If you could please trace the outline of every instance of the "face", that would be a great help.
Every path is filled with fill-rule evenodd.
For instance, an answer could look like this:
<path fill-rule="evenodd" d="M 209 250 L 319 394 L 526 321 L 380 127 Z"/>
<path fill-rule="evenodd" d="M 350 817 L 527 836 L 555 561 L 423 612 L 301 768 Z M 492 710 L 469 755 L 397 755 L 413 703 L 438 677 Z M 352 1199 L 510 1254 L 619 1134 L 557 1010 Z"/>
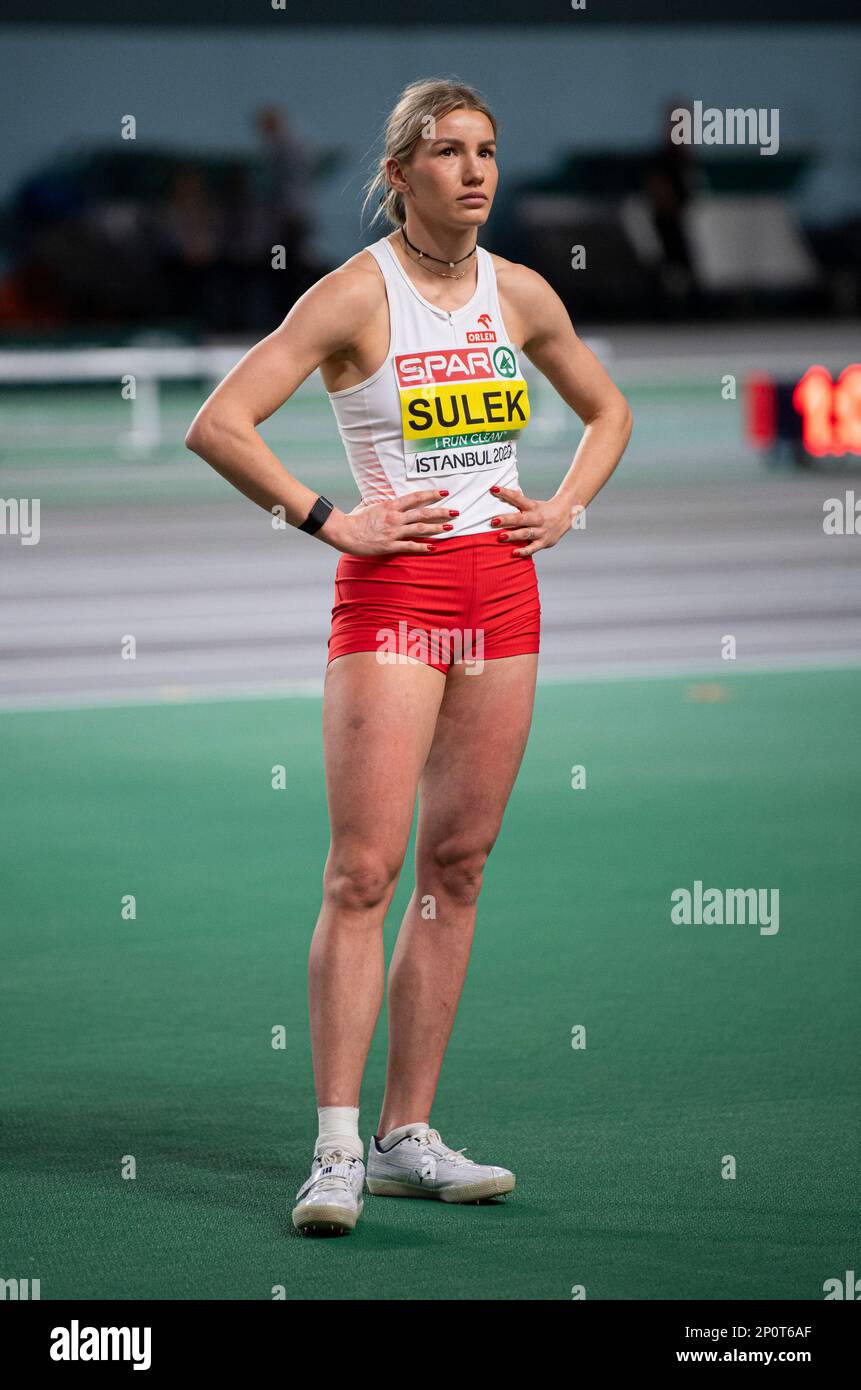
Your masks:
<path fill-rule="evenodd" d="M 402 169 L 396 161 L 390 161 L 389 174 L 393 184 L 402 192 L 408 209 L 412 206 L 425 218 L 462 226 L 483 225 L 489 216 L 498 181 L 495 138 L 492 124 L 484 114 L 473 110 L 455 110 L 442 117 L 427 121 L 425 134 L 419 139 L 408 162 Z"/>

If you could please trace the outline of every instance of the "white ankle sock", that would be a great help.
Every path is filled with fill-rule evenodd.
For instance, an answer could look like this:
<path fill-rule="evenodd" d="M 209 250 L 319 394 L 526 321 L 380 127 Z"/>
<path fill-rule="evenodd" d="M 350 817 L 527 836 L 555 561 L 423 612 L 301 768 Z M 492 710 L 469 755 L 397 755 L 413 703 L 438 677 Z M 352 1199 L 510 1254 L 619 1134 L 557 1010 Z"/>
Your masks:
<path fill-rule="evenodd" d="M 339 1148 L 363 1160 L 364 1148 L 358 1132 L 359 1109 L 355 1107 L 328 1106 L 318 1108 L 318 1136 L 315 1146 L 315 1154 L 332 1149 Z"/>

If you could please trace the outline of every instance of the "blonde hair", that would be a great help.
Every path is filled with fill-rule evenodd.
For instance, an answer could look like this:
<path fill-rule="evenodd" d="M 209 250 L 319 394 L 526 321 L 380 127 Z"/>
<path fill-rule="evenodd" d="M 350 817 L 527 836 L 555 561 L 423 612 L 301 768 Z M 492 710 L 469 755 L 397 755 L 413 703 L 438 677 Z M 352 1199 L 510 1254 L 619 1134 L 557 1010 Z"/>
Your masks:
<path fill-rule="evenodd" d="M 457 109 L 476 110 L 486 115 L 497 135 L 497 121 L 482 96 L 472 87 L 452 79 L 428 78 L 413 82 L 403 90 L 385 125 L 384 150 L 377 163 L 376 171 L 366 186 L 366 193 L 361 212 L 363 217 L 368 204 L 378 194 L 378 206 L 371 220 L 371 225 L 384 214 L 393 227 L 404 226 L 405 210 L 402 195 L 389 184 L 386 172 L 386 161 L 393 158 L 403 164 L 409 159 L 416 145 L 426 132 L 429 120 L 439 119 Z"/>

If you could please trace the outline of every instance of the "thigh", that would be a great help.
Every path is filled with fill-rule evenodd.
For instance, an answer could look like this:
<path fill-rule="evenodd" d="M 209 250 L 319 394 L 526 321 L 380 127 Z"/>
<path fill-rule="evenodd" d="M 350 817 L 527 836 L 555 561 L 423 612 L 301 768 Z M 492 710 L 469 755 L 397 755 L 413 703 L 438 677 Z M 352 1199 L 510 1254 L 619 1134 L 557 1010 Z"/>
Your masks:
<path fill-rule="evenodd" d="M 486 660 L 481 670 L 469 675 L 465 666 L 454 665 L 448 675 L 429 756 L 420 779 L 416 857 L 421 862 L 422 856 L 491 849 L 500 828 L 504 812 L 521 763 L 531 725 L 538 657 L 536 652 L 494 660 Z"/>
<path fill-rule="evenodd" d="M 391 867 L 400 867 L 412 824 L 418 780 L 432 742 L 437 716 L 446 684 L 443 673 L 418 660 L 394 664 L 380 663 L 373 652 L 359 652 L 337 657 L 327 668 L 324 692 L 323 727 L 327 797 L 333 848 L 352 846 L 385 856 Z"/>

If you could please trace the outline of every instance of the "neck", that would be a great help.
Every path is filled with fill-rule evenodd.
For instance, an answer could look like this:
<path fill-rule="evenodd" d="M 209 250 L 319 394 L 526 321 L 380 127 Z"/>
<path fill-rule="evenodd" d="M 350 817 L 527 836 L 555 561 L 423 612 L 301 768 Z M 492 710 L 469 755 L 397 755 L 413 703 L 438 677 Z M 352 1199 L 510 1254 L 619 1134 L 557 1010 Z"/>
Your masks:
<path fill-rule="evenodd" d="M 460 261 L 476 247 L 478 227 L 444 228 L 427 223 L 409 213 L 403 227 L 409 241 L 427 255 L 435 257 L 444 262 Z M 468 262 L 464 262 L 458 269 L 464 269 Z M 415 252 L 408 253 L 414 258 Z"/>

